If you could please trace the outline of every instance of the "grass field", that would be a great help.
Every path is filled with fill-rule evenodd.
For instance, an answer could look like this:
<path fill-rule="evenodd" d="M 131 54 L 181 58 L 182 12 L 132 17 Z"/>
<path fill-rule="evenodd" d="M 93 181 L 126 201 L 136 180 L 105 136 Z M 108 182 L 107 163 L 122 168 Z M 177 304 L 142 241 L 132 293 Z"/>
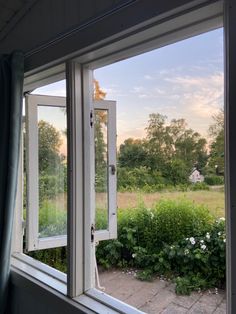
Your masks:
<path fill-rule="evenodd" d="M 176 199 L 185 198 L 190 200 L 195 203 L 202 204 L 208 207 L 211 213 L 217 217 L 221 217 L 225 216 L 224 192 L 219 189 L 212 189 L 208 191 L 194 191 L 180 192 L 180 191 L 148 193 L 134 192 L 117 192 L 117 199 L 118 209 L 130 208 L 138 206 L 142 202 L 148 207 L 152 207 L 156 202 L 162 199 Z M 107 197 L 105 193 L 97 193 L 96 198 L 96 207 L 100 209 L 105 208 L 106 201 L 106 197 Z"/>

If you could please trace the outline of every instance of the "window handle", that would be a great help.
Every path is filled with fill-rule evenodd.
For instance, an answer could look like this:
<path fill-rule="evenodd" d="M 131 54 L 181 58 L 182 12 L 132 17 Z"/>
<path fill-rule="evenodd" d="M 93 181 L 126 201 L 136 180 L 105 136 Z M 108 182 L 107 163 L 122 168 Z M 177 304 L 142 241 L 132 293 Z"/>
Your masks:
<path fill-rule="evenodd" d="M 116 171 L 116 166 L 113 164 L 109 165 L 109 166 L 111 169 L 111 174 L 114 175 L 115 175 Z"/>

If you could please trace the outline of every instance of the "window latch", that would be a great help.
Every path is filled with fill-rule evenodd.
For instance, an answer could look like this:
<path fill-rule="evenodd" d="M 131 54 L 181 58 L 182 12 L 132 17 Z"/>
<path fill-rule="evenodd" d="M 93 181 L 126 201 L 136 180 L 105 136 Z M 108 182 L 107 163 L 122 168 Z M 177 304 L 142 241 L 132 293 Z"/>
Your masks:
<path fill-rule="evenodd" d="M 111 174 L 114 175 L 115 175 L 116 171 L 116 166 L 113 164 L 109 165 L 109 166 L 111 169 Z"/>
<path fill-rule="evenodd" d="M 90 123 L 91 129 L 93 127 L 94 123 L 93 111 L 91 109 L 90 114 Z"/>
<path fill-rule="evenodd" d="M 94 224 L 92 224 L 91 227 L 91 242 L 93 243 L 94 242 L 95 228 Z"/>

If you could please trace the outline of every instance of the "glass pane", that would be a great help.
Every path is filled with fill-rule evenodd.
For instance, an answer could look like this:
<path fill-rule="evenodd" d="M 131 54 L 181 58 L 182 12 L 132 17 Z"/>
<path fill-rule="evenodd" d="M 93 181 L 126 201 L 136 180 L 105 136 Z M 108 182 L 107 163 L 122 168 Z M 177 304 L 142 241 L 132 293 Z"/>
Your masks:
<path fill-rule="evenodd" d="M 138 308 L 143 313 L 191 313 L 199 311 L 205 298 L 210 302 L 217 300 L 214 312 L 226 313 L 225 302 L 225 241 L 224 198 L 224 103 L 223 30 L 219 29 L 204 34 L 97 69 L 93 73 L 99 88 L 99 94 L 117 103 L 117 147 L 118 151 L 117 166 L 117 210 L 118 232 L 117 241 L 102 241 L 95 247 L 100 281 L 96 281 L 96 286 L 111 296 Z M 180 300 L 179 294 L 194 294 L 183 297 L 187 302 L 197 295 L 197 300 L 187 311 L 184 307 L 187 303 L 173 307 L 173 300 Z M 212 309 L 206 306 L 203 313 L 212 313 Z"/>
<path fill-rule="evenodd" d="M 49 106 L 38 106 L 38 126 L 39 164 L 39 234 L 40 238 L 62 235 L 66 235 L 67 221 L 67 174 L 66 170 L 67 154 L 66 131 L 66 116 L 65 109 L 61 107 Z"/>
<path fill-rule="evenodd" d="M 107 137 L 108 129 L 107 127 L 108 123 L 108 111 L 104 110 L 96 109 L 95 112 L 95 180 L 96 202 L 96 230 L 108 229 L 108 135 Z"/>

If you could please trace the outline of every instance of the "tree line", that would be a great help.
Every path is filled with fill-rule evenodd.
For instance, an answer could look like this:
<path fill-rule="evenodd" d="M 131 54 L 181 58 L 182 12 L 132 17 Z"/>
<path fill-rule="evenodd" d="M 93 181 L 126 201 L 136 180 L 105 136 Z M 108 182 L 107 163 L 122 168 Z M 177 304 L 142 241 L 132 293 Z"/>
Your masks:
<path fill-rule="evenodd" d="M 213 122 L 209 129 L 209 140 L 203 137 L 199 133 L 188 127 L 186 120 L 182 118 L 178 119 L 172 119 L 169 123 L 167 116 L 159 113 L 151 113 L 147 122 L 146 133 L 145 137 L 141 138 L 127 138 L 118 148 L 117 157 L 118 179 L 118 189 L 127 188 L 130 186 L 136 188 L 169 184 L 172 185 L 185 184 L 189 184 L 189 176 L 193 168 L 197 168 L 204 176 L 224 176 L 224 114 L 221 109 L 217 114 L 213 116 Z M 62 142 L 62 135 L 50 123 L 43 121 L 39 121 L 39 174 L 44 180 L 44 191 L 48 189 L 48 185 L 53 185 L 56 181 L 55 177 L 60 174 L 60 184 L 66 191 L 66 157 L 61 154 L 60 149 Z M 107 117 L 105 111 L 96 111 L 95 118 L 95 149 L 96 191 L 105 191 L 107 184 L 107 146 L 105 135 L 107 123 Z M 107 94 L 100 89 L 98 81 L 94 80 L 94 100 L 103 100 Z M 59 191 L 63 189 L 58 187 Z"/>

